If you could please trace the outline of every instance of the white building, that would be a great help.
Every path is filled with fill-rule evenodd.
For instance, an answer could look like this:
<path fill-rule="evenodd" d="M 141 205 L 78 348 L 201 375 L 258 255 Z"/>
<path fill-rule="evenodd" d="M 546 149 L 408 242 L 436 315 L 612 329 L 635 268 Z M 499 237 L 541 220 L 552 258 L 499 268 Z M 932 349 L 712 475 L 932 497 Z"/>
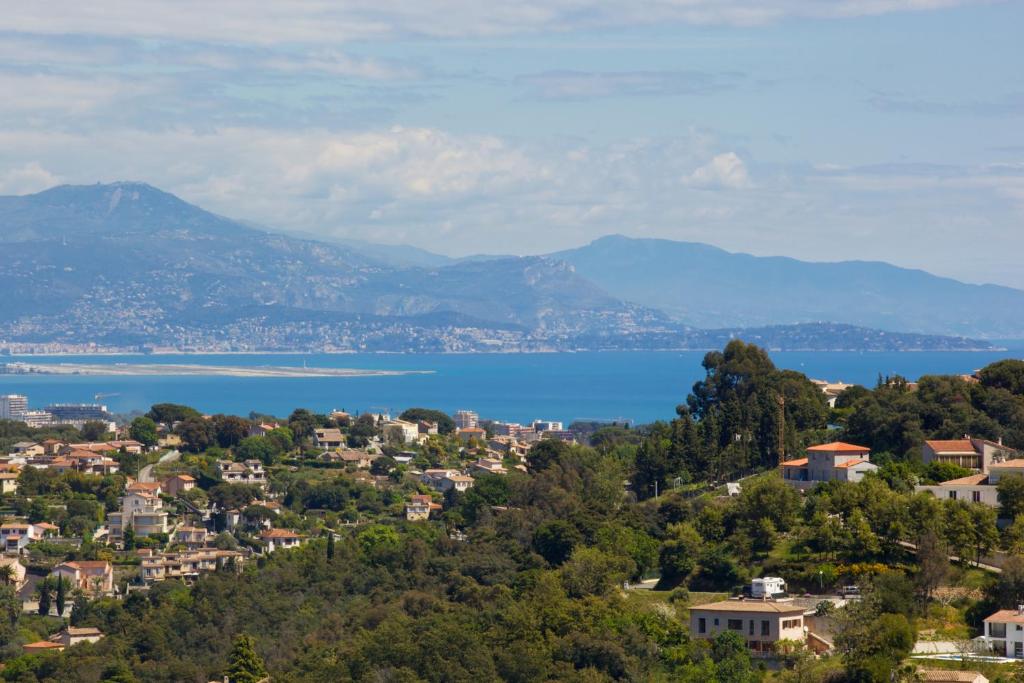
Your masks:
<path fill-rule="evenodd" d="M 997 485 L 1000 479 L 1006 476 L 1024 476 L 1024 459 L 1014 459 L 997 463 L 993 462 L 987 465 L 988 473 L 979 473 L 933 485 L 919 485 L 915 487 L 916 491 L 930 493 L 940 499 L 961 500 L 980 503 L 999 508 Z"/>
<path fill-rule="evenodd" d="M 28 409 L 28 401 L 27 396 L 14 394 L 0 395 L 0 419 L 22 421 Z"/>
<path fill-rule="evenodd" d="M 266 487 L 266 474 L 262 462 L 258 460 L 247 460 L 242 463 L 225 460 L 217 460 L 216 470 L 220 478 L 225 482 L 257 485 L 262 487 Z"/>
<path fill-rule="evenodd" d="M 458 410 L 453 417 L 456 427 L 460 429 L 474 428 L 479 426 L 479 417 L 476 412 L 467 410 Z"/>
<path fill-rule="evenodd" d="M 984 632 L 980 639 L 986 645 L 997 655 L 1019 659 L 1024 659 L 1024 605 L 1020 605 L 1016 610 L 1000 610 L 984 619 Z"/>
<path fill-rule="evenodd" d="M 381 427 L 384 438 L 386 442 L 402 445 L 409 443 L 416 443 L 420 441 L 420 427 L 418 423 L 406 421 L 398 419 L 394 419 L 385 422 Z"/>
<path fill-rule="evenodd" d="M 946 463 L 984 473 L 994 464 L 1017 458 L 1019 454 L 1013 449 L 1003 446 L 1001 442 L 994 442 L 965 435 L 963 439 L 953 440 L 926 440 L 922 446 L 922 459 L 925 465 L 935 462 Z"/>
<path fill-rule="evenodd" d="M 112 513 L 108 515 L 108 524 L 109 534 L 112 539 L 123 539 L 125 529 L 131 526 L 135 537 L 144 537 L 158 533 L 166 534 L 169 530 L 168 521 L 168 513 L 164 508 L 159 495 L 145 491 L 129 491 L 121 500 L 122 506 L 120 512 Z"/>
<path fill-rule="evenodd" d="M 804 642 L 807 638 L 804 620 L 805 609 L 790 602 L 780 602 L 756 600 L 728 600 L 696 606 L 690 609 L 690 633 L 692 638 L 711 639 L 725 631 L 732 631 L 743 638 L 752 652 L 769 654 L 774 652 L 774 643 L 781 640 Z"/>
<path fill-rule="evenodd" d="M 783 462 L 781 466 L 783 478 L 787 483 L 803 490 L 811 488 L 821 482 L 834 481 L 856 482 L 863 479 L 864 474 L 878 469 L 876 465 L 870 463 L 870 448 L 841 442 L 833 442 L 828 444 L 813 446 L 807 449 L 807 457 Z"/>

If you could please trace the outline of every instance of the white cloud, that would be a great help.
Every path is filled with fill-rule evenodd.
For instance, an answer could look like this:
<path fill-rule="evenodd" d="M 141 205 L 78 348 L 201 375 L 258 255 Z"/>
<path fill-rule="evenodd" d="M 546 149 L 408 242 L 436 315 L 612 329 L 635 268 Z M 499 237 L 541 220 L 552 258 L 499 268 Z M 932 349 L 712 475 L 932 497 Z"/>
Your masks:
<path fill-rule="evenodd" d="M 203 0 L 112 0 L 102 3 L 84 3 L 77 0 L 54 0 L 44 3 L 12 3 L 0 17 L 0 30 L 44 34 L 91 35 L 114 37 L 138 37 L 247 44 L 314 43 L 337 45 L 346 41 L 414 34 L 438 37 L 490 36 L 542 31 L 568 31 L 582 28 L 679 23 L 747 25 L 768 23 L 790 17 L 836 18 L 908 11 L 925 11 L 961 5 L 982 4 L 989 0 L 753 0 L 637 0 L 633 3 L 608 0 L 523 0 L 519 2 L 482 3 L 475 0 L 433 0 L 427 3 L 404 0 L 347 0 L 338 3 L 319 0 L 223 0 L 213 3 Z"/>
<path fill-rule="evenodd" d="M 706 164 L 693 171 L 689 176 L 684 179 L 684 184 L 695 187 L 708 188 L 725 188 L 738 189 L 748 187 L 750 183 L 748 172 L 743 160 L 734 152 L 726 152 L 715 156 Z"/>
<path fill-rule="evenodd" d="M 959 168 L 925 165 L 830 168 L 758 166 L 757 183 L 752 182 L 741 157 L 705 131 L 692 131 L 678 137 L 625 140 L 601 145 L 547 140 L 532 145 L 491 135 L 459 134 L 434 128 L 397 127 L 350 133 L 311 128 L 289 131 L 252 127 L 225 127 L 207 130 L 184 127 L 164 130 L 126 129 L 93 134 L 0 128 L 0 193 L 22 193 L 61 182 L 84 183 L 143 180 L 223 215 L 314 235 L 358 237 L 411 244 L 449 253 L 541 253 L 574 246 L 612 232 L 708 242 L 735 250 L 815 259 L 878 258 L 973 280 L 979 273 L 949 255 L 972 252 L 982 243 L 989 254 L 1019 254 L 1020 236 L 1005 226 L 1018 224 L 1024 215 L 1024 168 L 1021 163 Z M 1007 284 L 1024 285 L 1016 270 L 1005 268 Z M 928 235 L 928 249 L 921 250 L 922 235 Z"/>
<path fill-rule="evenodd" d="M 44 168 L 37 162 L 32 161 L 20 167 L 11 168 L 0 173 L 0 194 L 15 195 L 29 194 L 43 190 L 56 185 L 60 183 L 60 178 Z"/>

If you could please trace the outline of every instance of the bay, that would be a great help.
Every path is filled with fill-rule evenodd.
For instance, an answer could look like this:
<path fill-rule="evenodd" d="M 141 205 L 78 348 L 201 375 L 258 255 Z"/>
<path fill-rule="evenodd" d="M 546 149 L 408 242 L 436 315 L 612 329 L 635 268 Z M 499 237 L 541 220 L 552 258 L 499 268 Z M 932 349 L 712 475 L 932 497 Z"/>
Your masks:
<path fill-rule="evenodd" d="M 321 412 L 339 408 L 354 412 L 389 410 L 393 415 L 410 406 L 434 407 L 450 412 L 460 409 L 476 410 L 482 417 L 520 422 L 542 419 L 562 420 L 626 418 L 640 423 L 673 417 L 676 404 L 683 402 L 693 383 L 703 377 L 702 351 L 509 354 L 345 354 L 341 355 L 293 354 L 113 356 L 40 356 L 8 357 L 7 362 L 108 364 L 123 363 L 216 365 L 221 366 L 281 366 L 433 371 L 429 374 L 386 376 L 273 378 L 264 377 L 0 375 L 0 394 L 25 393 L 34 409 L 61 402 L 92 402 L 96 398 L 118 414 L 145 409 L 158 402 L 184 403 L 206 412 L 247 415 L 250 411 L 285 416 L 298 406 Z M 873 386 L 879 375 L 899 374 L 914 380 L 924 374 L 966 374 L 998 359 L 1024 357 L 1024 351 L 1019 348 L 1004 351 L 982 352 L 778 352 L 770 354 L 778 366 L 803 372 L 811 377 Z"/>

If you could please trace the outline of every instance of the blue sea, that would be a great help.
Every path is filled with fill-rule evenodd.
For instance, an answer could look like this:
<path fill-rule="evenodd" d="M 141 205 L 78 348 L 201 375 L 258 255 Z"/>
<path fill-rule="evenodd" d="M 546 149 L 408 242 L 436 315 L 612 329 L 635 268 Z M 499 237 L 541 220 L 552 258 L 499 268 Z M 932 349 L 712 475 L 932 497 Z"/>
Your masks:
<path fill-rule="evenodd" d="M 445 410 L 470 409 L 487 418 L 524 422 L 539 419 L 563 420 L 627 418 L 639 423 L 673 418 L 675 406 L 684 401 L 693 383 L 703 377 L 701 362 L 705 352 L 658 352 L 435 355 L 350 354 L 340 355 L 210 355 L 13 357 L 9 359 L 43 363 L 155 363 L 242 366 L 298 366 L 398 370 L 430 370 L 432 374 L 388 376 L 306 378 L 173 377 L 35 376 L 0 376 L 0 393 L 26 394 L 33 409 L 60 402 L 92 402 L 96 396 L 114 412 L 145 411 L 153 403 L 166 402 L 189 404 L 205 412 L 247 415 L 250 411 L 285 416 L 298 406 L 321 412 L 339 408 L 352 412 L 388 410 L 395 414 L 408 407 L 421 406 Z M 820 379 L 874 385 L 879 375 L 899 374 L 914 380 L 924 374 L 966 374 L 1000 358 L 1024 358 L 1024 350 L 1018 347 L 1004 352 L 912 352 L 908 353 L 780 352 L 771 354 L 776 364 Z"/>

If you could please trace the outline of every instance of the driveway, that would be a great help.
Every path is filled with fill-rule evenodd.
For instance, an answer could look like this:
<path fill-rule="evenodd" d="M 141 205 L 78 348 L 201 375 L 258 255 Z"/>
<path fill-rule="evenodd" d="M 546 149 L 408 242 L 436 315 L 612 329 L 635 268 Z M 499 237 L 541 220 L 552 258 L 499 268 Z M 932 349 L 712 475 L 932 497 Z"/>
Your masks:
<path fill-rule="evenodd" d="M 155 463 L 141 468 L 139 472 L 138 481 L 144 483 L 148 483 L 152 482 L 152 470 L 156 464 L 163 464 L 175 461 L 180 458 L 181 454 L 179 451 L 175 450 L 165 454 Z"/>

